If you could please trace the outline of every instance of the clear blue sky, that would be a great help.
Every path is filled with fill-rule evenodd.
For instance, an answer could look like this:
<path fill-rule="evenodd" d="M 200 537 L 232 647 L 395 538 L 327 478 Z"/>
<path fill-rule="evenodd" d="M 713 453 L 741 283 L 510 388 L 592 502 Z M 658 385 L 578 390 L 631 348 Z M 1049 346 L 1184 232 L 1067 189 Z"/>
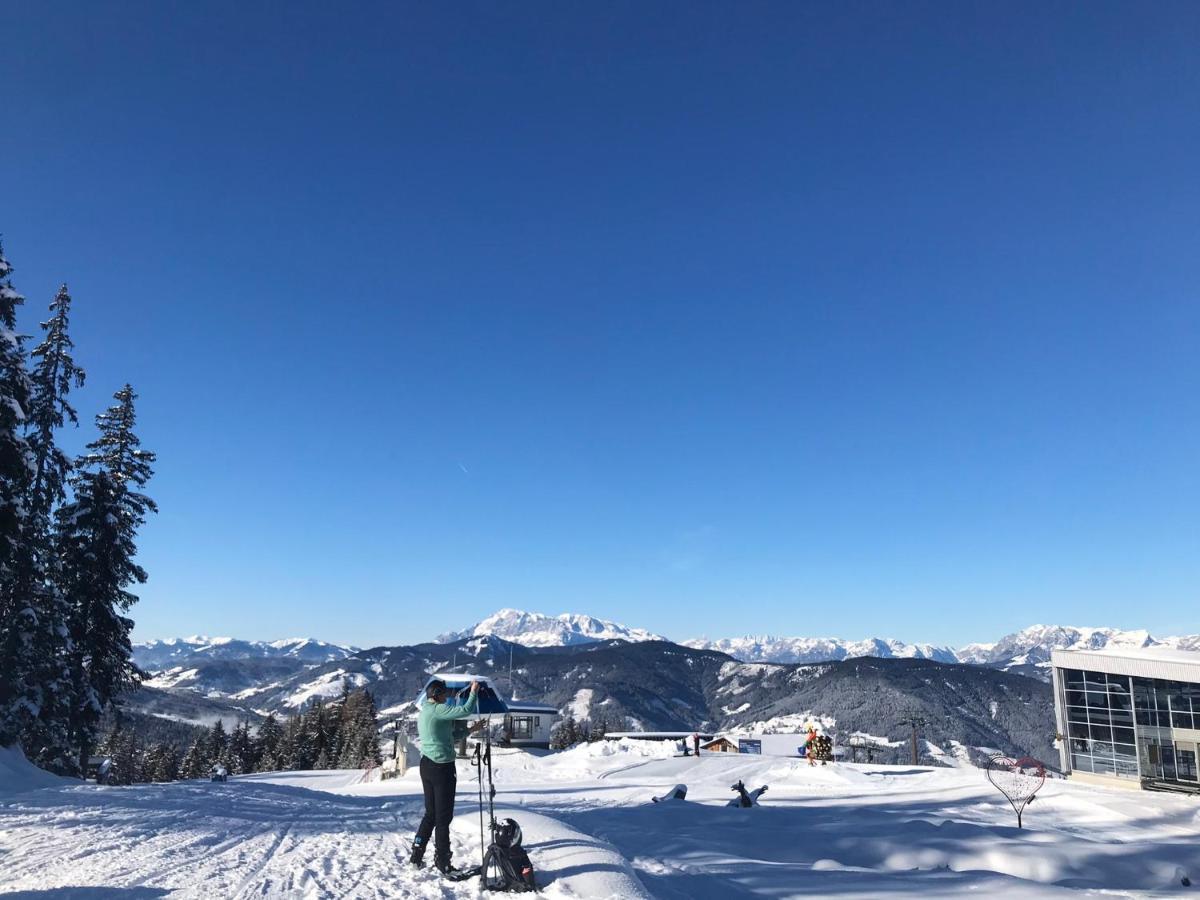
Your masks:
<path fill-rule="evenodd" d="M 504 607 L 590 612 L 682 637 L 756 632 L 970 642 L 1040 621 L 1200 632 L 1200 6 L 1193 3 L 595 4 L 1 3 L 0 229 L 31 328 L 63 279 L 76 296 L 75 340 L 91 381 L 77 401 L 88 419 L 126 379 L 141 393 L 141 436 L 161 457 L 151 492 L 163 508 L 140 540 L 150 580 L 135 611 L 139 639 L 197 632 L 256 637 L 307 635 L 360 644 L 412 642 Z"/>

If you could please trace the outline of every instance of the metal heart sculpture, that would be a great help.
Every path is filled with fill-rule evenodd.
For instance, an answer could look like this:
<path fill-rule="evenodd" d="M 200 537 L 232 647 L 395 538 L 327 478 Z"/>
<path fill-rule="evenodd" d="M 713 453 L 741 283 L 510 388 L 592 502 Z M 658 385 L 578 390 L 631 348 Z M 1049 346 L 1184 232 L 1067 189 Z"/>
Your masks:
<path fill-rule="evenodd" d="M 987 769 L 987 776 L 990 782 L 1006 797 L 1017 816 L 1018 828 L 1022 827 L 1022 815 L 1025 808 L 1032 800 L 1045 781 L 1046 775 L 1044 765 L 1039 761 L 1030 757 L 1023 757 L 1016 760 L 1000 755 L 990 757 Z"/>

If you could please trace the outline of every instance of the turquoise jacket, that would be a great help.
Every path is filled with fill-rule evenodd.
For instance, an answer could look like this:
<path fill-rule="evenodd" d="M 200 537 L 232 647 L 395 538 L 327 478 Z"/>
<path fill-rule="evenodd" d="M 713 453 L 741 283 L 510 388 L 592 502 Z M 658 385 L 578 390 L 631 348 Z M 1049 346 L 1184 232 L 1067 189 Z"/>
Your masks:
<path fill-rule="evenodd" d="M 418 718 L 418 733 L 421 743 L 421 754 L 435 763 L 449 763 L 455 760 L 454 744 L 456 737 L 464 737 L 465 731 L 456 729 L 456 725 L 463 725 L 458 720 L 464 719 L 476 713 L 479 699 L 476 694 L 470 696 L 463 706 L 450 706 L 444 703 L 435 704 L 427 700 L 421 707 Z"/>

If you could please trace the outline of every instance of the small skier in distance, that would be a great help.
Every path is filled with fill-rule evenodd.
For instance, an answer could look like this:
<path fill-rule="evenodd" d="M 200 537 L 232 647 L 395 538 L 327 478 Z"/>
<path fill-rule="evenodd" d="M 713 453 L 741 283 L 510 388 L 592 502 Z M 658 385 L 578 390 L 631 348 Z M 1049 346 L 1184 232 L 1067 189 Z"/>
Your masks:
<path fill-rule="evenodd" d="M 694 749 L 696 758 L 699 759 L 700 753 L 700 743 L 701 739 L 698 733 L 694 733 L 692 736 L 692 740 L 694 745 Z"/>

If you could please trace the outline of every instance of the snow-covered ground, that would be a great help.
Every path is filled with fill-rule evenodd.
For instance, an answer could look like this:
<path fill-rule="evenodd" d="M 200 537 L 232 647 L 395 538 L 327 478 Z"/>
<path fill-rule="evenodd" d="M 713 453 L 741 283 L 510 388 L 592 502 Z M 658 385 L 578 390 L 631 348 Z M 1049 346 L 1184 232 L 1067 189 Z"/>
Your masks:
<path fill-rule="evenodd" d="M 1116 790 L 1057 780 L 1048 782 L 1017 830 L 1012 812 L 979 770 L 843 764 L 811 767 L 803 760 L 716 754 L 677 759 L 670 744 L 625 742 L 587 745 L 559 754 L 495 751 L 498 814 L 520 821 L 546 897 L 557 898 L 918 897 L 1194 896 L 1200 886 L 1200 799 Z M 420 813 L 418 775 L 380 782 L 361 772 L 304 772 L 234 778 L 227 785 L 198 782 L 116 788 L 81 785 L 38 774 L 20 760 L 0 754 L 0 894 L 23 891 L 27 897 L 480 897 L 475 883 L 448 884 L 429 871 L 413 871 L 403 864 L 408 839 Z M 453 830 L 456 862 L 478 859 L 479 831 L 473 769 L 462 763 L 458 815 Z M 741 778 L 748 787 L 771 786 L 758 809 L 727 808 L 731 784 Z M 679 783 L 688 785 L 687 800 L 655 805 L 648 800 Z"/>

